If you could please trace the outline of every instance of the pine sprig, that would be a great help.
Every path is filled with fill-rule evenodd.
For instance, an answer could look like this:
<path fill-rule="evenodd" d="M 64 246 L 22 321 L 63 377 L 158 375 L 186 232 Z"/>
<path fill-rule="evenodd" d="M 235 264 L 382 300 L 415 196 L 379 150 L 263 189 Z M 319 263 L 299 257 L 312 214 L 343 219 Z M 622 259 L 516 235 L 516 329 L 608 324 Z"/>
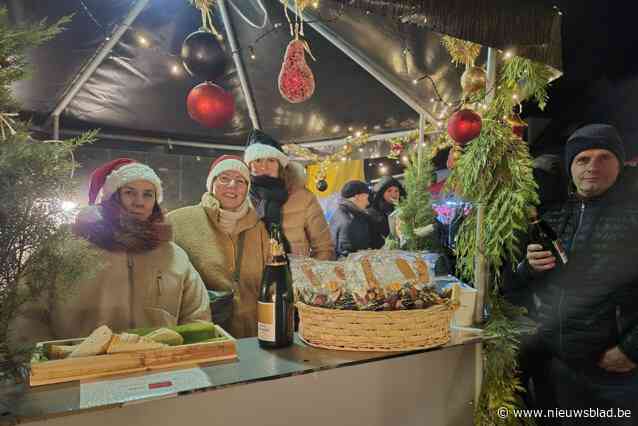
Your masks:
<path fill-rule="evenodd" d="M 76 165 L 72 153 L 78 147 L 95 139 L 96 132 L 90 132 L 74 139 L 63 141 L 35 141 L 28 133 L 28 123 L 12 119 L 11 130 L 0 134 L 0 381 L 8 376 L 17 375 L 20 367 L 29 359 L 30 348 L 15 347 L 10 341 L 11 324 L 24 304 L 42 300 L 51 291 L 65 291 L 84 277 L 88 277 L 100 265 L 96 253 L 85 241 L 75 239 L 63 224 L 68 217 L 61 203 L 73 197 L 71 175 Z M 61 26 L 70 20 L 67 16 L 49 27 L 44 21 L 25 28 L 9 27 L 6 9 L 0 9 L 0 113 L 20 110 L 11 93 L 11 84 L 28 76 L 25 52 L 30 48 L 47 41 L 60 32 Z"/>
<path fill-rule="evenodd" d="M 484 377 L 482 391 L 474 415 L 474 422 L 478 425 L 498 425 L 503 426 L 534 425 L 535 421 L 531 417 L 522 419 L 516 418 L 512 411 L 525 405 L 519 396 L 524 390 L 518 377 L 518 350 L 520 342 L 516 324 L 511 320 L 522 314 L 522 310 L 511 305 L 498 296 L 493 298 L 491 319 L 484 329 L 485 336 L 483 349 L 484 365 Z M 505 408 L 508 412 L 508 416 L 503 417 L 498 415 L 500 408 Z"/>
<path fill-rule="evenodd" d="M 399 216 L 401 223 L 401 233 L 405 236 L 407 243 L 407 249 L 412 250 L 422 250 L 434 248 L 434 244 L 429 237 L 420 237 L 415 234 L 415 229 L 432 224 L 434 219 L 434 212 L 431 207 L 431 198 L 428 189 L 432 181 L 433 166 L 431 160 L 431 156 L 425 153 L 420 157 L 416 151 L 411 155 L 408 166 L 405 169 L 404 179 L 407 196 L 400 200 L 399 207 L 400 211 Z"/>
<path fill-rule="evenodd" d="M 28 78 L 29 70 L 26 57 L 26 53 L 29 48 L 39 45 L 53 38 L 63 30 L 63 26 L 70 22 L 71 16 L 66 16 L 52 24 L 48 24 L 43 20 L 31 25 L 20 28 L 9 26 L 7 8 L 0 8 L 0 111 L 13 111 L 17 110 L 17 104 L 11 94 L 10 85 L 14 82 Z"/>
<path fill-rule="evenodd" d="M 532 161 L 526 146 L 521 140 L 512 137 L 510 130 L 505 128 L 497 122 L 486 120 L 480 136 L 465 148 L 464 153 L 451 173 L 447 186 L 454 188 L 459 188 L 463 197 L 486 206 L 484 229 L 486 256 L 497 274 L 505 259 L 515 262 L 519 254 L 518 235 L 526 229 L 526 207 L 537 202 L 536 187 L 532 173 Z M 457 237 L 457 266 L 463 278 L 469 281 L 473 279 L 476 250 L 476 210 L 474 209 L 462 224 Z"/>

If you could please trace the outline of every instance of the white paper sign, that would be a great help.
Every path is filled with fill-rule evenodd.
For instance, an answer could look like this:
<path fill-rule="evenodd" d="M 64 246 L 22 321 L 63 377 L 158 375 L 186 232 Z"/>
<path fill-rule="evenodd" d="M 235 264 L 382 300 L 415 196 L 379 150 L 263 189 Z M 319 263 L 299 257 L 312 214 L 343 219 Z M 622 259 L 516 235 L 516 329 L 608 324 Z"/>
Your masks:
<path fill-rule="evenodd" d="M 192 369 L 179 370 L 149 374 L 133 377 L 118 379 L 104 380 L 80 384 L 80 408 L 90 408 L 119 403 L 128 402 L 171 395 L 179 392 L 211 386 L 212 384 L 208 376 L 200 368 L 190 368 Z"/>

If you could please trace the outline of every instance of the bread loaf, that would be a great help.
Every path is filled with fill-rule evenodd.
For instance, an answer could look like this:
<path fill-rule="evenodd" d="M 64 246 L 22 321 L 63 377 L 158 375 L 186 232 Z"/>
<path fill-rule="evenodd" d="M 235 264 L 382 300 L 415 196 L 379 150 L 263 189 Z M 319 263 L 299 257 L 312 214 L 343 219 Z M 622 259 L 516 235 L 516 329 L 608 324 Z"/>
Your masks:
<path fill-rule="evenodd" d="M 105 325 L 102 325 L 95 330 L 69 354 L 69 357 L 80 357 L 97 355 L 105 353 L 113 335 L 113 333 L 109 327 Z"/>
<path fill-rule="evenodd" d="M 128 333 L 120 333 L 113 336 L 106 350 L 106 353 L 111 354 L 118 353 L 139 351 L 167 347 L 168 345 L 156 342 L 146 337 Z"/>

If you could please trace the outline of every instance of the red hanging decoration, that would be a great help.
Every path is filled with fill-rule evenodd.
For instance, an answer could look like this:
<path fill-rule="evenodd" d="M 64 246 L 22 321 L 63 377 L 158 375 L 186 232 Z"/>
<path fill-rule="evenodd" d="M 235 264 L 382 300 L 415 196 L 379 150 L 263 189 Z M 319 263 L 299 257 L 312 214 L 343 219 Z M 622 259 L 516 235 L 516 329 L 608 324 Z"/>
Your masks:
<path fill-rule="evenodd" d="M 223 126 L 233 117 L 235 109 L 235 102 L 233 96 L 218 86 L 210 82 L 204 82 L 191 89 L 187 97 L 187 109 L 189 116 L 203 126 L 210 128 L 217 128 Z"/>
<path fill-rule="evenodd" d="M 482 122 L 481 118 L 477 113 L 470 109 L 463 109 L 453 114 L 448 121 L 448 125 L 447 128 L 449 136 L 457 143 L 462 146 L 477 137 L 480 133 L 482 126 Z"/>
<path fill-rule="evenodd" d="M 524 135 L 526 129 L 528 125 L 524 120 L 522 120 L 518 114 L 514 112 L 506 117 L 505 120 L 511 128 L 513 133 L 517 138 L 522 139 Z"/>
<path fill-rule="evenodd" d="M 309 50 L 307 43 L 305 41 L 296 39 L 290 42 L 286 50 L 278 80 L 279 90 L 283 98 L 292 103 L 298 103 L 303 102 L 310 98 L 313 94 L 315 89 L 315 82 L 313 73 L 307 64 L 305 58 L 304 50 Z"/>
<path fill-rule="evenodd" d="M 389 159 L 396 159 L 400 157 L 403 152 L 404 148 L 404 147 L 403 143 L 399 142 L 392 142 L 390 146 L 390 152 L 388 156 Z"/>

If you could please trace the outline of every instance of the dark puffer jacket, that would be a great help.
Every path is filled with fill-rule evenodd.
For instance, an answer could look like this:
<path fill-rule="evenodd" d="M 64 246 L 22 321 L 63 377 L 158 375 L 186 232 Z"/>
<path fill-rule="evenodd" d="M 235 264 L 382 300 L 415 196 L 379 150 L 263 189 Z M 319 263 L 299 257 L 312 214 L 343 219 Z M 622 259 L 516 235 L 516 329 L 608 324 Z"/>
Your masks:
<path fill-rule="evenodd" d="M 545 273 L 533 273 L 525 262 L 518 270 L 529 279 L 533 280 L 532 286 L 540 298 L 539 318 L 541 322 L 540 334 L 543 342 L 549 347 L 554 355 L 566 361 L 589 367 L 595 366 L 605 351 L 617 345 L 629 358 L 638 364 L 638 204 L 635 177 L 624 173 L 615 185 L 600 198 L 584 201 L 573 198 L 563 208 L 545 213 L 543 217 L 559 235 L 568 251 L 569 257 L 568 263 Z"/>
<path fill-rule="evenodd" d="M 394 186 L 399 189 L 401 198 L 405 197 L 406 193 L 402 185 L 396 178 L 389 176 L 385 176 L 374 186 L 370 207 L 366 210 L 370 217 L 371 235 L 371 248 L 378 249 L 382 247 L 385 243 L 385 239 L 390 233 L 388 217 L 394 210 L 395 206 L 385 200 L 383 196 L 386 190 Z"/>
<path fill-rule="evenodd" d="M 357 251 L 371 248 L 370 229 L 370 219 L 366 211 L 359 208 L 349 200 L 341 200 L 330 221 L 330 227 L 333 240 L 335 244 L 335 250 L 337 258 L 346 256 Z"/>

